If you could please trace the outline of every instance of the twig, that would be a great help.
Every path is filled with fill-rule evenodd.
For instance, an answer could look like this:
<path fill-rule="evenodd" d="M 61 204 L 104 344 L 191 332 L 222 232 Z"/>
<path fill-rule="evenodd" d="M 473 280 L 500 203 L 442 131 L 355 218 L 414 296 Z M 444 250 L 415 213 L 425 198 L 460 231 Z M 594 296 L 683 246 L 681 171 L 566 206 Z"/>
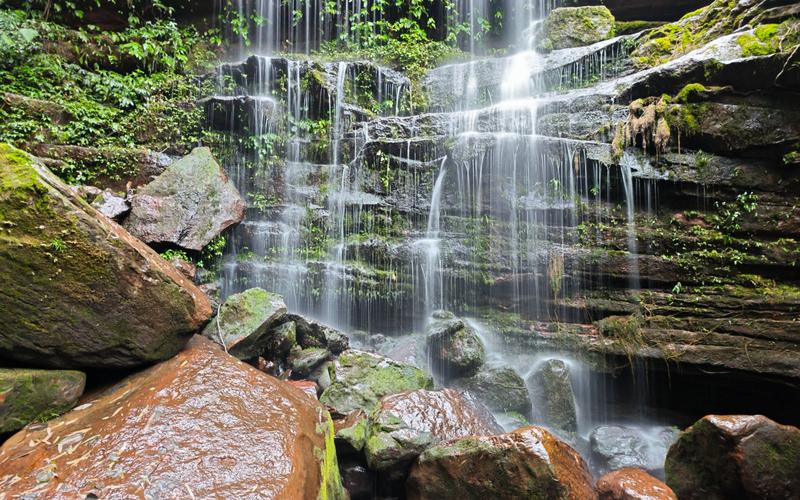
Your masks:
<path fill-rule="evenodd" d="M 217 306 L 217 312 L 215 321 L 216 323 L 218 337 L 219 341 L 226 353 L 228 353 L 228 350 L 226 344 L 222 335 L 220 326 L 219 322 L 220 310 L 221 306 L 219 303 Z"/>

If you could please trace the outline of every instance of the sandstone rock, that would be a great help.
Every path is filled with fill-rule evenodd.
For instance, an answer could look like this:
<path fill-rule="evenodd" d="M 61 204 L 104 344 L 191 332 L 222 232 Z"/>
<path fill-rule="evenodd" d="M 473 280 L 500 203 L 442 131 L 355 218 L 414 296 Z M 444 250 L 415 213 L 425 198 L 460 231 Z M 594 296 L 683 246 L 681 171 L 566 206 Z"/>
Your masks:
<path fill-rule="evenodd" d="M 599 479 L 596 486 L 599 500 L 677 500 L 675 493 L 665 484 L 640 469 L 632 468 L 625 468 L 607 474 Z"/>
<path fill-rule="evenodd" d="M 169 262 L 187 279 L 193 283 L 195 279 L 197 274 L 197 266 L 191 262 L 190 262 L 179 257 L 173 257 Z"/>
<path fill-rule="evenodd" d="M 464 500 L 483 500 L 491 498 L 528 498 L 590 500 L 596 498 L 590 474 L 583 460 L 577 452 L 542 428 L 530 426 L 507 434 L 485 437 L 467 437 L 430 448 L 424 452 L 412 468 L 407 484 L 407 496 L 410 500 L 452 498 Z"/>
<path fill-rule="evenodd" d="M 320 404 L 297 389 L 266 375 L 228 355 L 205 338 L 195 337 L 186 349 L 173 358 L 133 376 L 62 417 L 40 426 L 30 427 L 9 439 L 0 449 L 0 489 L 10 496 L 32 496 L 42 498 L 129 498 L 206 498 L 211 497 L 246 498 L 256 495 L 267 498 L 344 498 L 334 451 L 332 421 Z"/>
<path fill-rule="evenodd" d="M 295 380 L 289 381 L 287 383 L 299 389 L 309 396 L 316 400 L 318 397 L 317 385 L 315 382 L 308 380 Z"/>
<path fill-rule="evenodd" d="M 709 415 L 698 421 L 686 430 L 668 452 L 665 468 L 667 483 L 681 499 L 701 499 L 708 500 L 734 498 L 759 499 L 777 499 L 800 498 L 800 429 L 778 424 L 763 416 L 736 415 L 732 416 Z"/>
<path fill-rule="evenodd" d="M 109 189 L 104 190 L 91 186 L 79 186 L 77 189 L 78 194 L 101 213 L 111 219 L 118 221 L 130 211 L 130 207 L 125 196 L 121 196 L 117 193 Z"/>
<path fill-rule="evenodd" d="M 205 295 L 155 252 L 84 202 L 75 192 L 26 154 L 9 146 L 0 145 L 0 228 L 0 280 L 3 290 L 0 300 L 0 357 L 36 366 L 61 367 L 127 367 L 170 358 L 185 344 L 189 335 L 203 326 L 211 314 L 211 307 Z"/>
<path fill-rule="evenodd" d="M 192 153 L 173 163 L 153 181 L 139 189 L 131 198 L 131 213 L 125 221 L 125 227 L 133 234 L 149 244 L 172 244 L 188 250 L 200 251 L 227 228 L 241 221 L 244 217 L 246 205 L 233 184 L 216 161 L 208 148 L 196 148 Z"/>
<path fill-rule="evenodd" d="M 71 409 L 83 393 L 86 377 L 81 371 L 10 369 L 0 369 L 0 433 L 15 431 L 36 420 L 53 418 Z"/>
<path fill-rule="evenodd" d="M 420 389 L 432 389 L 433 382 L 430 376 L 416 367 L 405 365 L 375 354 L 353 350 L 349 350 L 342 353 L 331 368 L 332 378 L 330 386 L 325 389 L 320 398 L 322 402 L 329 405 L 344 415 L 359 408 L 369 412 L 376 407 L 383 396 Z"/>
<path fill-rule="evenodd" d="M 462 320 L 449 313 L 441 311 L 435 314 L 427 328 L 426 349 L 430 364 L 433 369 L 447 379 L 454 377 L 466 377 L 474 375 L 485 362 L 485 349 L 482 342 L 473 328 L 468 325 Z"/>
<path fill-rule="evenodd" d="M 269 341 L 268 332 L 273 327 L 286 315 L 287 309 L 281 296 L 258 288 L 252 288 L 238 294 L 230 295 L 220 308 L 218 316 L 212 319 L 203 331 L 203 335 L 220 344 L 220 335 L 229 353 L 241 359 L 253 358 L 261 354 Z"/>
<path fill-rule="evenodd" d="M 366 453 L 367 461 L 371 469 L 382 471 L 398 468 L 404 468 L 421 453 L 429 447 L 444 441 L 470 436 L 492 435 L 503 432 L 501 427 L 497 424 L 489 411 L 480 403 L 449 388 L 439 391 L 420 390 L 387 396 L 381 399 L 380 405 L 369 417 L 367 429 Z"/>
<path fill-rule="evenodd" d="M 274 361 L 280 361 L 285 359 L 293 348 L 297 345 L 296 323 L 292 321 L 290 321 L 273 328 L 269 335 L 269 340 L 266 346 L 265 354 Z"/>
<path fill-rule="evenodd" d="M 512 368 L 484 368 L 472 377 L 453 380 L 452 386 L 470 393 L 483 403 L 491 410 L 497 412 L 516 412 L 526 417 L 530 417 L 532 404 L 524 381 Z"/>
<path fill-rule="evenodd" d="M 577 420 L 574 394 L 572 389 L 569 369 L 564 361 L 556 359 L 549 359 L 544 362 L 531 376 L 528 380 L 534 409 L 548 426 L 568 432 L 577 432 Z"/>
<path fill-rule="evenodd" d="M 609 39 L 614 35 L 614 17 L 605 6 L 590 6 L 588 7 L 570 7 L 553 9 L 545 20 L 537 40 L 537 47 L 546 50 L 554 50 L 585 46 Z"/>

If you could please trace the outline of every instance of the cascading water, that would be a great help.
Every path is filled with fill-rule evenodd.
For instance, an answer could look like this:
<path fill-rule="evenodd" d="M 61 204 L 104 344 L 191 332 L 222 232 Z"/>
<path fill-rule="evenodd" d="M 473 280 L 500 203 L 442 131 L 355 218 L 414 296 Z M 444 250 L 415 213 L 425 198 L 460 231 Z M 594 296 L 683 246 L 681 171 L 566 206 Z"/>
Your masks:
<path fill-rule="evenodd" d="M 595 425 L 615 420 L 616 414 L 606 411 L 607 383 L 577 357 L 556 347 L 566 325 L 591 322 L 590 314 L 569 302 L 598 284 L 585 279 L 589 251 L 580 246 L 579 225 L 585 222 L 601 225 L 613 217 L 612 200 L 621 194 L 625 201 L 630 290 L 639 290 L 635 216 L 637 189 L 635 158 L 625 159 L 620 170 L 606 165 L 593 150 L 597 143 L 560 138 L 541 123 L 572 88 L 616 76 L 615 61 L 625 53 L 623 38 L 544 55 L 530 49 L 538 21 L 558 3 L 550 0 L 509 2 L 513 21 L 506 30 L 512 54 L 501 58 L 478 58 L 478 46 L 471 61 L 432 70 L 426 79 L 431 114 L 402 117 L 409 82 L 392 70 L 354 61 L 330 63 L 257 56 L 222 69 L 220 89 L 231 89 L 219 102 L 245 102 L 243 112 L 229 114 L 233 153 L 226 167 L 250 203 L 247 220 L 233 232 L 225 259 L 224 296 L 256 285 L 283 294 L 290 309 L 322 320 L 345 331 L 363 330 L 397 335 L 419 331 L 436 309 L 447 309 L 467 317 L 503 320 L 473 322 L 487 345 L 491 365 L 511 367 L 525 377 L 543 360 L 558 359 L 569 368 L 577 412 L 577 434 L 586 437 Z M 487 5 L 461 1 L 459 15 L 472 23 Z M 521 331 L 534 338 L 533 345 L 514 345 L 503 335 Z M 265 52 L 278 51 L 274 31 L 259 32 Z M 293 49 L 307 52 L 321 41 L 314 34 L 302 34 L 308 38 Z M 243 2 L 251 8 L 263 8 L 262 2 Z"/>

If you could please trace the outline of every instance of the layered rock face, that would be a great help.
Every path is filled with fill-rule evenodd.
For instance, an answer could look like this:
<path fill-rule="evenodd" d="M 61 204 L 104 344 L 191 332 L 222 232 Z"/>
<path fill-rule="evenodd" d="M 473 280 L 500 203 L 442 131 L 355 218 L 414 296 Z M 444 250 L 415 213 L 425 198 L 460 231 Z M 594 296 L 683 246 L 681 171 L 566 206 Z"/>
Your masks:
<path fill-rule="evenodd" d="M 100 214 L 45 168 L 21 151 L 2 144 L 0 148 L 0 223 L 4 228 L 0 237 L 0 307 L 4 312 L 0 321 L 0 358 L 33 366 L 62 367 L 128 367 L 165 359 L 175 354 L 195 331 L 202 327 L 211 315 L 211 307 L 205 295 L 161 257 L 118 225 Z"/>
<path fill-rule="evenodd" d="M 44 498 L 72 498 L 79 497 L 118 498 L 142 495 L 148 497 L 208 497 L 321 498 L 344 499 L 333 442 L 333 425 L 325 409 L 302 391 L 243 364 L 206 339 L 196 336 L 185 350 L 173 358 L 129 378 L 62 417 L 26 429 L 8 440 L 0 449 L 0 487 L 6 494 Z"/>

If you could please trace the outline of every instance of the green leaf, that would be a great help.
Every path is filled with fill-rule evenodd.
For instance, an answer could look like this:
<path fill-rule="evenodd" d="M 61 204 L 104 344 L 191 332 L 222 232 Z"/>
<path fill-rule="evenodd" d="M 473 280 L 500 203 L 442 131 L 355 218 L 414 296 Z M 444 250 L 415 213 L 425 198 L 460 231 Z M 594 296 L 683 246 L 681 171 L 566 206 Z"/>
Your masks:
<path fill-rule="evenodd" d="M 20 28 L 19 33 L 25 41 L 29 43 L 33 41 L 38 36 L 38 32 L 36 30 L 28 28 Z"/>

